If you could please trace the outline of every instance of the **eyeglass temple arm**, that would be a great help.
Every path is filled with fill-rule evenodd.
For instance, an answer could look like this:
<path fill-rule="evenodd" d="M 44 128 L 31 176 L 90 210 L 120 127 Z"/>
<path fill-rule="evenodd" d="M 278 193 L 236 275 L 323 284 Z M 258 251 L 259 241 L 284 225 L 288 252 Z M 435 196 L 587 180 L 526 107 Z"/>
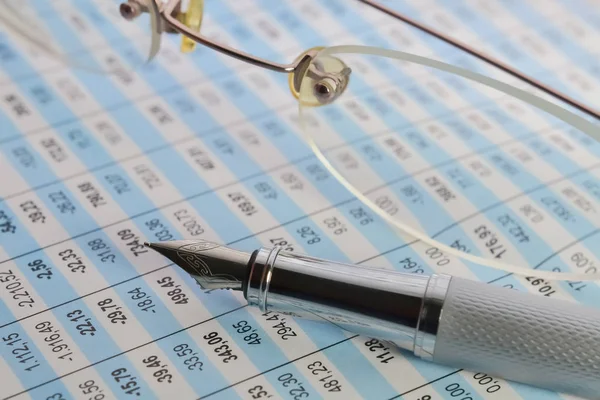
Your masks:
<path fill-rule="evenodd" d="M 468 45 L 423 24 L 383 5 L 377 1 L 371 0 L 357 0 L 372 7 L 390 16 L 398 19 L 411 26 L 435 37 L 479 59 L 492 65 L 509 74 L 566 103 L 580 111 L 599 120 L 600 120 L 600 112 L 546 85 L 541 82 L 494 58 Z"/>

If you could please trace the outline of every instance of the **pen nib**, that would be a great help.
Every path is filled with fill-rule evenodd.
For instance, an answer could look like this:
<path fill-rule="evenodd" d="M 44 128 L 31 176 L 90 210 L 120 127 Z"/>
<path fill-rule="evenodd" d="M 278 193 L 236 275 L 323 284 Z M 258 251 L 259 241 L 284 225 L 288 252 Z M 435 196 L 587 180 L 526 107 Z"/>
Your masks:
<path fill-rule="evenodd" d="M 169 259 L 192 276 L 203 289 L 228 289 L 241 290 L 247 274 L 247 267 L 251 257 L 250 253 L 243 252 L 203 240 L 178 240 L 155 243 L 143 243 L 148 247 L 158 252 Z"/>

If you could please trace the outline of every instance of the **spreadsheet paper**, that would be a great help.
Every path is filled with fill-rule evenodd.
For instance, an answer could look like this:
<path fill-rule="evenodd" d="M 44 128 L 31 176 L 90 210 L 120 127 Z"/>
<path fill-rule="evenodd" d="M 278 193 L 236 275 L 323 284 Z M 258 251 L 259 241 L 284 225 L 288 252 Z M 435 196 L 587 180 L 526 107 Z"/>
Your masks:
<path fill-rule="evenodd" d="M 378 340 L 348 333 L 330 324 L 301 320 L 248 307 L 240 292 L 203 290 L 169 261 L 145 248 L 142 242 L 189 238 L 207 239 L 249 251 L 265 245 L 339 261 L 424 274 L 445 272 L 501 286 L 597 306 L 600 290 L 594 282 L 546 282 L 475 266 L 399 234 L 342 188 L 313 155 L 299 132 L 297 101 L 290 95 L 286 76 L 248 65 L 199 46 L 192 54 L 179 53 L 179 37 L 165 36 L 159 56 L 148 65 L 129 73 L 126 67 L 141 56 L 141 44 L 126 38 L 115 0 L 38 1 L 41 22 L 66 53 L 94 44 L 93 63 L 123 67 L 118 74 L 100 75 L 65 65 L 30 48 L 4 26 L 0 26 L 0 396 L 5 399 L 319 399 L 566 399 L 571 397 L 505 381 L 484 373 L 434 365 Z M 401 193 L 403 188 L 419 194 L 421 202 L 390 195 L 401 217 L 442 242 L 488 258 L 481 229 L 504 245 L 499 260 L 549 271 L 597 272 L 600 145 L 575 131 L 535 131 L 535 121 L 519 130 L 502 125 L 491 116 L 507 107 L 506 97 L 483 104 L 466 97 L 466 107 L 442 117 L 436 108 L 405 131 L 392 132 L 372 141 L 381 148 L 390 136 L 416 157 L 406 160 L 406 174 L 370 192 Z M 590 1 L 396 0 L 385 3 L 500 58 L 593 106 L 600 106 L 599 42 L 600 10 Z M 462 54 L 354 0 L 208 0 L 202 33 L 245 51 L 279 61 L 291 60 L 307 48 L 337 44 L 374 45 L 427 55 L 452 63 Z M 470 141 L 454 131 L 452 121 L 486 122 L 494 128 L 478 130 L 478 139 Z M 434 178 L 454 195 L 451 208 L 427 184 Z M 412 82 L 413 93 L 432 94 L 431 76 Z M 357 147 L 337 146 L 331 154 L 363 156 Z M 362 110 L 372 120 L 379 118 L 378 108 L 366 102 Z M 431 123 L 443 126 L 446 136 L 431 135 Z M 343 118 L 357 118 L 342 102 Z M 454 89 L 439 79 L 437 85 L 452 93 Z M 526 239 L 513 241 L 516 229 Z"/>

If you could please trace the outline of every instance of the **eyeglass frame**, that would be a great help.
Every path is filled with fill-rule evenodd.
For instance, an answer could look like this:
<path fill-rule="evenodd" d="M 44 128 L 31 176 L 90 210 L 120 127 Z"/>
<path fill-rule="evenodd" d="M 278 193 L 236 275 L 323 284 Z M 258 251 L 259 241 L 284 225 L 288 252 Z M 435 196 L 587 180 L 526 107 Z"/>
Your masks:
<path fill-rule="evenodd" d="M 128 0 L 120 5 L 121 13 L 124 18 L 130 19 L 125 16 L 124 7 L 134 7 L 133 11 L 141 12 L 145 7 L 152 7 L 155 13 L 170 30 L 181 34 L 197 43 L 220 53 L 239 60 L 271 71 L 296 75 L 296 79 L 293 84 L 297 89 L 304 72 L 319 51 L 314 49 L 307 50 L 291 63 L 284 64 L 264 59 L 217 42 L 193 30 L 177 18 L 181 8 L 182 0 L 169 0 L 166 4 L 160 0 Z M 450 36 L 388 7 L 375 0 L 356 0 L 385 14 L 434 37 L 484 62 L 497 68 L 588 115 L 600 121 L 600 112 L 581 102 L 553 88 L 505 63 Z M 164 30 L 160 24 L 156 28 L 160 35 Z"/>

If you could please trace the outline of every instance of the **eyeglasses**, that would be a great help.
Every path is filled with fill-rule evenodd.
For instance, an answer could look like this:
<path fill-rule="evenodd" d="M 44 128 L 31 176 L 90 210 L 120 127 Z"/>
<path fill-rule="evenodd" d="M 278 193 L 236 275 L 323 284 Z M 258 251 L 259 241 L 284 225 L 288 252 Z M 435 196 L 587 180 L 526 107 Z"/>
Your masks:
<path fill-rule="evenodd" d="M 134 36 L 138 49 L 142 47 L 137 38 L 149 39 L 146 53 L 134 58 L 138 61 L 150 61 L 159 53 L 163 36 L 180 34 L 181 53 L 191 53 L 198 44 L 252 65 L 287 75 L 287 88 L 299 102 L 298 123 L 311 149 L 322 163 L 324 171 L 310 171 L 318 181 L 321 172 L 333 175 L 341 185 L 366 206 L 353 209 L 352 216 L 365 228 L 372 222 L 371 214 L 375 213 L 403 232 L 445 252 L 482 265 L 521 274 L 523 270 L 504 261 L 505 252 L 496 234 L 485 224 L 472 228 L 482 242 L 477 244 L 484 258 L 470 254 L 464 245 L 446 245 L 434 239 L 433 218 L 465 218 L 488 203 L 473 198 L 468 205 L 472 210 L 452 210 L 455 190 L 476 191 L 494 199 L 493 186 L 500 184 L 522 194 L 541 183 L 537 177 L 512 177 L 515 168 L 512 161 L 494 153 L 497 148 L 535 170 L 547 167 L 530 153 L 546 151 L 539 135 L 587 144 L 590 137 L 599 140 L 600 134 L 594 123 L 576 113 L 600 120 L 600 113 L 585 103 L 497 59 L 374 0 L 353 0 L 369 9 L 378 11 L 471 56 L 452 64 L 412 53 L 359 45 L 345 45 L 309 48 L 289 63 L 279 63 L 244 52 L 203 35 L 201 30 L 205 12 L 203 0 L 189 0 L 185 11 L 182 0 L 129 0 L 97 12 L 83 13 L 98 26 L 98 35 L 104 39 Z M 45 25 L 52 31 L 59 30 L 58 22 L 49 22 L 39 3 L 16 0 L 3 0 L 6 7 L 3 20 L 7 26 L 38 49 L 77 66 L 93 70 L 98 68 L 93 56 L 71 57 L 63 44 L 75 39 L 59 34 L 54 45 L 48 43 L 46 35 L 27 27 Z M 408 177 L 417 172 L 430 170 L 432 165 L 463 159 L 443 177 L 432 175 L 420 180 Z M 505 218 L 499 223 L 512 233 L 511 241 L 530 240 L 518 219 L 528 217 L 522 214 L 517 218 Z M 542 277 L 564 280 L 594 279 L 595 273 L 537 272 Z M 424 223 L 405 221 L 406 209 L 418 214 L 420 208 L 434 210 Z M 117 10 L 121 18 L 133 26 L 119 25 L 117 33 L 104 25 Z M 556 157 L 566 169 L 576 171 L 585 160 Z M 298 148 L 293 139 L 274 137 L 283 149 Z M 50 4 L 58 19 L 71 3 Z M 345 229 L 339 221 L 330 221 L 334 234 L 342 235 Z M 478 186 L 470 176 L 484 177 L 496 183 Z M 485 163 L 494 163 L 506 176 L 494 176 Z M 407 42 L 419 48 L 436 47 L 413 38 Z M 372 37 L 384 43 L 387 39 L 375 33 Z M 530 147 L 520 145 L 524 141 L 535 141 Z M 445 50 L 436 48 L 431 52 L 440 54 Z M 275 85 L 275 91 L 282 91 L 281 85 Z M 110 66 L 99 68 L 106 73 Z M 566 225 L 563 234 L 570 234 Z M 77 20 L 69 22 L 76 27 Z"/>
<path fill-rule="evenodd" d="M 329 91 L 333 80 L 337 92 L 333 92 L 327 95 L 327 100 L 319 94 L 319 102 L 329 102 L 344 90 L 350 73 L 348 69 L 342 68 L 342 70 L 327 76 L 327 71 L 320 71 L 316 68 L 312 69 L 307 66 L 315 67 L 313 61 L 319 51 L 312 49 L 297 57 L 295 61 L 287 64 L 283 64 L 257 57 L 217 42 L 201 34 L 200 29 L 202 23 L 204 0 L 190 0 L 187 11 L 182 11 L 182 0 L 130 0 L 121 4 L 119 10 L 124 19 L 131 20 L 137 18 L 144 13 L 150 13 L 156 33 L 164 31 L 171 32 L 175 31 L 183 35 L 182 40 L 182 52 L 192 51 L 197 43 L 229 56 L 265 69 L 290 74 L 291 87 L 293 94 L 297 96 L 302 78 L 306 74 L 316 81 L 317 86 L 316 92 Z M 439 39 L 505 72 L 591 116 L 600 119 L 599 112 L 555 89 L 480 51 L 445 34 L 421 23 L 374 0 L 352 0 L 360 2 Z M 155 55 L 155 50 L 150 51 L 151 58 Z M 157 48 L 156 43 L 152 48 Z M 155 36 L 157 42 L 159 36 Z"/>

